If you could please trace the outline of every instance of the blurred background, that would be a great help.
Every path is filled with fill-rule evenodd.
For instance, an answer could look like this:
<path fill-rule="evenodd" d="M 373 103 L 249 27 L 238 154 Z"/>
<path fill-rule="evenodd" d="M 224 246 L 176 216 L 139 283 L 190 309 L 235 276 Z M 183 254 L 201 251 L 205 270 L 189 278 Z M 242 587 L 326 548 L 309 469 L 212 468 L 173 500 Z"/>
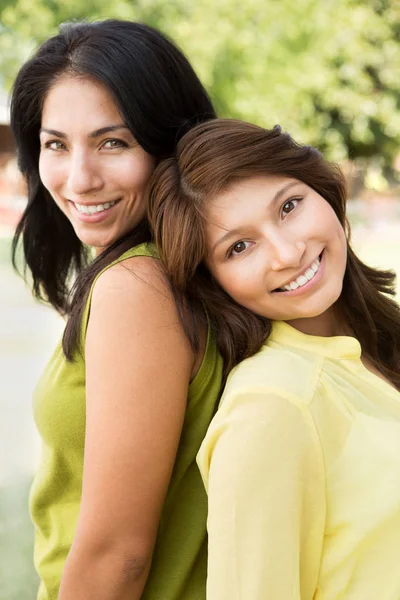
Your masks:
<path fill-rule="evenodd" d="M 0 416 L 0 600 L 34 600 L 37 583 L 32 564 L 32 530 L 27 509 L 28 492 L 38 455 L 38 445 L 31 414 L 31 393 L 36 380 L 62 330 L 62 320 L 49 308 L 33 301 L 28 287 L 12 270 L 10 259 L 11 237 L 26 202 L 23 182 L 19 179 L 13 142 L 9 127 L 8 95 L 18 68 L 40 42 L 56 32 L 59 24 L 70 20 L 115 17 L 142 21 L 157 27 L 170 36 L 185 52 L 208 89 L 220 115 L 249 120 L 268 127 L 278 123 L 298 140 L 318 146 L 327 157 L 341 164 L 348 181 L 350 196 L 348 207 L 355 248 L 368 264 L 400 271 L 400 2 L 395 0 L 217 0 L 82 0 L 0 0 Z"/>

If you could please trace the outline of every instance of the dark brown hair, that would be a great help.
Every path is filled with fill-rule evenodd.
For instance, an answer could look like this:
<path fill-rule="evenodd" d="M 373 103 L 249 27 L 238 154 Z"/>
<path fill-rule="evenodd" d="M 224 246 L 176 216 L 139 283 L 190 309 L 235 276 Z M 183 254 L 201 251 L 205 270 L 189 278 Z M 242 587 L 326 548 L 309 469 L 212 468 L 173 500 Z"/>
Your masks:
<path fill-rule="evenodd" d="M 206 255 L 204 203 L 216 194 L 225 190 L 236 181 L 259 175 L 282 175 L 300 180 L 313 189 L 329 203 L 346 232 L 348 253 L 342 293 L 337 305 L 340 316 L 351 328 L 362 347 L 364 355 L 400 390 L 400 308 L 389 296 L 394 296 L 395 273 L 367 267 L 354 253 L 349 243 L 349 228 L 346 216 L 346 184 L 339 167 L 326 161 L 318 150 L 310 146 L 298 144 L 277 125 L 271 131 L 241 121 L 218 119 L 195 127 L 179 141 L 176 156 L 165 160 L 156 169 L 150 186 L 149 217 L 155 240 L 168 275 L 183 324 L 194 349 L 198 348 L 197 330 L 199 323 L 208 318 L 216 334 L 219 348 L 225 361 L 226 373 L 239 362 L 255 353 L 269 335 L 271 328 L 270 321 L 237 304 L 217 283 L 206 268 L 204 261 Z"/>
<path fill-rule="evenodd" d="M 155 29 L 145 24 L 113 19 L 93 22 L 77 22 L 61 25 L 59 34 L 49 38 L 21 68 L 14 84 L 11 107 L 11 125 L 16 143 L 20 170 L 28 183 L 28 203 L 16 231 L 13 244 L 13 262 L 16 267 L 16 248 L 22 240 L 25 268 L 29 269 L 32 276 L 34 296 L 51 304 L 60 312 L 69 316 L 62 343 L 67 359 L 71 359 L 78 348 L 82 316 L 90 289 L 97 275 L 112 262 L 135 245 L 150 240 L 150 232 L 145 220 L 91 262 L 88 250 L 76 235 L 70 222 L 53 200 L 41 181 L 39 171 L 40 142 L 39 135 L 43 103 L 49 90 L 64 73 L 87 77 L 103 84 L 112 95 L 124 121 L 142 148 L 157 160 L 174 152 L 177 141 L 195 124 L 214 117 L 215 113 L 209 97 L 185 56 L 169 39 Z M 71 291 L 71 282 L 75 279 L 75 284 Z"/>

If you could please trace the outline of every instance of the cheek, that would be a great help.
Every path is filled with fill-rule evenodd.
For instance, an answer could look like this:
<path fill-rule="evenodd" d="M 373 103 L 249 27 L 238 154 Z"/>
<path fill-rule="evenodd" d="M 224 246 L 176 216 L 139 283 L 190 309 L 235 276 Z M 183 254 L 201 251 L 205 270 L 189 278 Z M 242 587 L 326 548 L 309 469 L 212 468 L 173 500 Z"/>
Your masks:
<path fill-rule="evenodd" d="M 135 193 L 142 193 L 148 182 L 155 168 L 155 161 L 148 157 L 147 159 L 131 161 L 127 164 L 121 164 L 118 172 L 119 176 L 116 177 L 116 171 L 112 171 L 111 175 L 122 187 Z"/>
<path fill-rule="evenodd" d="M 39 157 L 39 173 L 40 179 L 46 189 L 51 193 L 56 190 L 62 183 L 63 178 L 59 168 L 55 167 L 52 163 L 53 162 L 43 157 Z"/>
<path fill-rule="evenodd" d="M 331 231 L 337 233 L 341 237 L 343 233 L 344 237 L 344 230 L 335 212 L 328 202 L 324 201 L 323 205 L 323 209 L 320 213 L 321 219 L 321 224 L 327 231 Z"/>
<path fill-rule="evenodd" d="M 338 244 L 339 242 L 341 249 L 342 259 L 343 275 L 346 268 L 347 263 L 348 245 L 346 235 L 342 227 L 340 225 L 338 232 Z"/>
<path fill-rule="evenodd" d="M 246 261 L 236 261 L 238 262 L 232 261 L 232 263 L 226 263 L 226 267 L 218 270 L 213 275 L 224 290 L 238 302 L 241 303 L 245 301 L 249 297 L 253 297 L 255 290 L 260 287 L 260 279 L 255 269 L 245 264 Z"/>
<path fill-rule="evenodd" d="M 330 243 L 333 249 L 334 248 L 336 253 L 341 253 L 345 258 L 347 253 L 347 241 L 345 232 L 335 213 L 328 203 L 324 203 L 323 210 L 319 211 L 318 219 L 314 220 L 316 229 L 315 231 L 322 242 Z"/>
<path fill-rule="evenodd" d="M 217 264 L 217 266 L 213 260 L 206 259 L 205 262 L 207 268 L 212 277 L 213 277 L 220 287 L 224 289 L 230 296 L 232 292 L 232 283 L 234 280 L 229 273 L 229 269 L 226 268 L 226 264 Z"/>
<path fill-rule="evenodd" d="M 333 211 L 332 212 L 331 218 L 326 220 L 326 230 L 331 232 L 332 239 L 334 240 L 337 246 L 342 252 L 345 257 L 347 254 L 347 243 L 346 234 L 342 226 Z"/>

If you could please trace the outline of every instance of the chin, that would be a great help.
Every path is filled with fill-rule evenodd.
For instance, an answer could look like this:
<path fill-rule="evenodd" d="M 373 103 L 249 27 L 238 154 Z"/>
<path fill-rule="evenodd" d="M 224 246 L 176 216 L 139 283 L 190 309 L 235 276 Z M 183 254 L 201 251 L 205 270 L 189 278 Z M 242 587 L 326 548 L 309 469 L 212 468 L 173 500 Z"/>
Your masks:
<path fill-rule="evenodd" d="M 116 238 L 113 236 L 106 236 L 97 234 L 80 231 L 75 231 L 76 235 L 83 244 L 87 246 L 98 248 L 101 250 L 113 244 Z"/>

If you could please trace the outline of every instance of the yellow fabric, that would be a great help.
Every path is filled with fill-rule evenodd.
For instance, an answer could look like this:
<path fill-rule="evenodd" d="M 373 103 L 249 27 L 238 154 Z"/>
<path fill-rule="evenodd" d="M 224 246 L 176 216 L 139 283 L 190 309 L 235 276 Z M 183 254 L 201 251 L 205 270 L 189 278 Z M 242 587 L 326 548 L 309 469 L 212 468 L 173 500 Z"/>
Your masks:
<path fill-rule="evenodd" d="M 285 323 L 276 322 L 270 337 L 259 353 L 238 365 L 230 375 L 219 408 L 202 445 L 197 459 L 209 497 L 209 554 L 207 600 L 400 600 L 400 393 L 364 367 L 360 359 L 361 349 L 357 340 L 350 337 L 322 338 L 304 335 Z"/>
<path fill-rule="evenodd" d="M 30 507 L 35 527 L 35 564 L 41 581 L 37 600 L 56 600 L 66 558 L 74 536 L 79 511 L 81 495 L 85 430 L 85 364 L 83 356 L 77 355 L 74 363 L 67 362 L 59 344 L 35 390 L 34 399 L 34 416 L 42 441 L 42 456 L 31 492 Z M 222 374 L 222 360 L 217 352 L 215 340 L 209 332 L 205 355 L 199 371 L 189 387 L 188 400 L 183 429 L 172 477 L 163 509 L 150 574 L 142 596 L 142 600 L 205 600 L 207 552 L 206 525 L 207 500 L 195 459 L 199 448 L 215 410 L 220 390 Z M 115 263 L 134 256 L 156 256 L 155 247 L 144 244 L 132 249 L 120 257 Z M 85 311 L 82 326 L 82 342 L 84 342 L 90 307 L 90 295 Z"/>

